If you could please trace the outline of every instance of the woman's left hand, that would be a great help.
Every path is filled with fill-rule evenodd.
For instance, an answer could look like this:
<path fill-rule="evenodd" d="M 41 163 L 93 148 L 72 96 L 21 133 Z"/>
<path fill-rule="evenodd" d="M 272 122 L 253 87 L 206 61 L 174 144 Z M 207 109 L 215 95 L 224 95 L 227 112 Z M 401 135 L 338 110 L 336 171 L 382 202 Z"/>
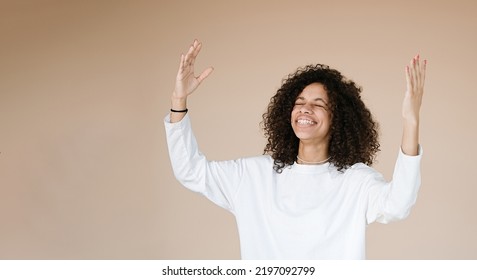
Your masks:
<path fill-rule="evenodd" d="M 419 114 L 422 101 L 422 97 L 424 92 L 424 87 L 426 67 L 427 61 L 425 60 L 421 62 L 419 55 L 416 55 L 411 61 L 409 66 L 406 66 L 406 80 L 407 88 L 403 102 L 402 113 L 404 120 L 411 122 L 418 125 L 419 119 Z"/>

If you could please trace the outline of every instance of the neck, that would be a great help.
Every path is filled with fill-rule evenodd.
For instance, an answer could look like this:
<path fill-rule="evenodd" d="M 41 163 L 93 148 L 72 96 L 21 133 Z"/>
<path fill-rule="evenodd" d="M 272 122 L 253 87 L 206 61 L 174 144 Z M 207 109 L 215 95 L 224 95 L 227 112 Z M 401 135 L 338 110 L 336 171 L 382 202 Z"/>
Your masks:
<path fill-rule="evenodd" d="M 300 141 L 298 154 L 297 157 L 298 163 L 305 164 L 320 164 L 325 162 L 329 159 L 328 150 L 328 144 L 310 144 L 304 143 Z"/>

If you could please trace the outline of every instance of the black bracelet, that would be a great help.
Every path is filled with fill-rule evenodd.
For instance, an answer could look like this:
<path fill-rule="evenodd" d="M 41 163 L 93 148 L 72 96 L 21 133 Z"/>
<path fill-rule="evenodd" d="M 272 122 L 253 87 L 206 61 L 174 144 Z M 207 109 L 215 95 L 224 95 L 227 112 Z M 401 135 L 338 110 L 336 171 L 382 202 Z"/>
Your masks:
<path fill-rule="evenodd" d="M 169 111 L 176 113 L 187 113 L 188 111 L 187 107 L 186 109 L 182 110 L 176 110 L 172 109 Z"/>

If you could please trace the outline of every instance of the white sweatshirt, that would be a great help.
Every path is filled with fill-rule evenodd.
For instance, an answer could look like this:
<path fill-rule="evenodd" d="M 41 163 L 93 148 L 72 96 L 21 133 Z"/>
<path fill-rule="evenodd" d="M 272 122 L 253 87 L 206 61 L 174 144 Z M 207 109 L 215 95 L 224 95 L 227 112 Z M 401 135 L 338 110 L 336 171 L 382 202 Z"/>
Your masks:
<path fill-rule="evenodd" d="M 408 156 L 399 151 L 392 182 L 386 182 L 382 175 L 372 168 L 362 163 L 356 164 L 340 173 L 335 166 L 329 163 L 318 165 L 302 165 L 297 163 L 285 168 L 280 174 L 273 170 L 273 159 L 267 155 L 228 161 L 208 161 L 200 151 L 192 131 L 189 117 L 187 114 L 181 122 L 171 123 L 168 116 L 164 119 L 172 168 L 177 179 L 188 189 L 202 194 L 218 205 L 232 212 L 235 216 L 239 232 L 242 259 L 365 259 L 365 231 L 367 225 L 375 221 L 386 223 L 407 217 L 412 206 L 415 202 L 420 184 L 420 163 L 422 155 L 421 148 L 418 156 Z"/>

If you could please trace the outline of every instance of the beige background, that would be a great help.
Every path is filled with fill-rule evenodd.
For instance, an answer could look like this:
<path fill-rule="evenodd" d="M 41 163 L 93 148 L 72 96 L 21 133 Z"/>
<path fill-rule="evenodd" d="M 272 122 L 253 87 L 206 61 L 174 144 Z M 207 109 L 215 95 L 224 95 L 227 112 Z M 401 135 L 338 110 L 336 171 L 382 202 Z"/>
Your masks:
<path fill-rule="evenodd" d="M 0 259 L 236 259 L 240 257 L 238 236 L 233 216 L 204 198 L 181 187 L 174 179 L 166 150 L 163 119 L 169 108 L 169 102 L 180 55 L 196 37 L 205 44 L 197 65 L 200 70 L 212 64 L 216 70 L 189 101 L 194 128 L 202 150 L 210 159 L 219 160 L 261 154 L 265 142 L 259 127 L 262 113 L 284 77 L 298 67 L 311 63 L 327 63 L 364 87 L 363 97 L 381 124 L 382 150 L 374 167 L 390 178 L 401 136 L 400 106 L 405 87 L 404 67 L 416 52 L 429 60 L 426 94 L 422 110 L 423 182 L 417 204 L 407 220 L 388 225 L 371 225 L 368 229 L 368 259 L 477 259 L 477 239 L 475 160 L 477 156 L 475 71 L 477 63 L 477 1 L 472 1 L 256 1 L 31 1 L 1 0 L 0 5 Z"/>

